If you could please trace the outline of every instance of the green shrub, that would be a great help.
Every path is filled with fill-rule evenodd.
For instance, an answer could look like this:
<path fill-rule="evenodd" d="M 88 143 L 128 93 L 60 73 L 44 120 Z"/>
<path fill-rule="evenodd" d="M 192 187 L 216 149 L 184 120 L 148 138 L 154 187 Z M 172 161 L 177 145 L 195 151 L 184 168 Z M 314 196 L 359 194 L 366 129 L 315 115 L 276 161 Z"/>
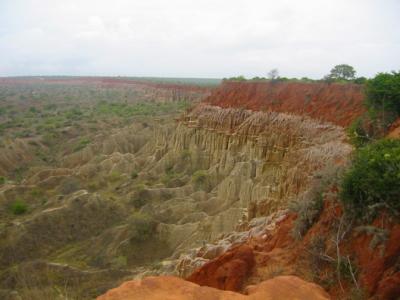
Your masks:
<path fill-rule="evenodd" d="M 360 77 L 355 78 L 353 82 L 357 84 L 365 84 L 367 82 L 367 78 L 362 76 Z"/>
<path fill-rule="evenodd" d="M 132 241 L 136 241 L 138 242 L 147 240 L 151 238 L 155 232 L 156 227 L 156 223 L 153 218 L 146 214 L 138 212 L 136 212 L 129 218 L 128 223 L 128 224 L 131 234 L 131 239 Z"/>
<path fill-rule="evenodd" d="M 137 209 L 138 209 L 145 205 L 148 200 L 149 200 L 150 196 L 150 195 L 145 185 L 143 184 L 139 184 L 134 187 L 136 191 L 135 192 L 132 197 L 131 196 L 130 203 Z"/>
<path fill-rule="evenodd" d="M 43 196 L 44 194 L 43 190 L 39 189 L 41 188 L 36 187 L 32 189 L 30 193 L 30 195 L 34 198 L 38 198 Z"/>
<path fill-rule="evenodd" d="M 73 151 L 75 152 L 79 151 L 83 149 L 89 144 L 90 144 L 90 140 L 86 138 L 82 138 L 77 144 L 74 148 Z"/>
<path fill-rule="evenodd" d="M 192 180 L 196 188 L 208 189 L 209 187 L 209 176 L 206 170 L 197 170 L 192 176 Z"/>
<path fill-rule="evenodd" d="M 354 146 L 358 148 L 364 146 L 371 141 L 371 135 L 373 135 L 374 134 L 369 132 L 368 119 L 367 117 L 360 117 L 355 120 L 352 123 L 348 128 L 347 130 L 350 141 Z"/>
<path fill-rule="evenodd" d="M 116 171 L 112 171 L 108 176 L 108 180 L 113 183 L 114 183 L 118 181 L 122 178 L 122 174 L 120 172 Z"/>
<path fill-rule="evenodd" d="M 138 176 L 138 172 L 136 171 L 132 171 L 131 174 L 131 179 L 136 179 Z"/>
<path fill-rule="evenodd" d="M 68 195 L 74 192 L 75 192 L 81 188 L 81 185 L 79 179 L 74 177 L 69 177 L 71 178 L 67 178 L 61 182 L 60 191 L 63 195 Z"/>
<path fill-rule="evenodd" d="M 357 150 L 354 156 L 352 166 L 345 175 L 341 184 L 341 198 L 346 208 L 357 215 L 368 219 L 375 216 L 378 209 L 384 207 L 391 213 L 397 215 L 400 209 L 400 140 L 383 139 Z"/>
<path fill-rule="evenodd" d="M 21 200 L 17 199 L 16 201 L 12 203 L 10 208 L 11 212 L 15 215 L 20 215 L 25 213 L 26 211 L 27 213 L 28 208 L 26 204 L 26 203 Z"/>
<path fill-rule="evenodd" d="M 191 158 L 191 154 L 190 150 L 185 149 L 185 151 L 184 149 L 181 153 L 181 159 L 184 161 L 189 160 Z"/>
<path fill-rule="evenodd" d="M 5 184 L 6 180 L 6 178 L 2 176 L 0 176 L 0 185 Z"/>

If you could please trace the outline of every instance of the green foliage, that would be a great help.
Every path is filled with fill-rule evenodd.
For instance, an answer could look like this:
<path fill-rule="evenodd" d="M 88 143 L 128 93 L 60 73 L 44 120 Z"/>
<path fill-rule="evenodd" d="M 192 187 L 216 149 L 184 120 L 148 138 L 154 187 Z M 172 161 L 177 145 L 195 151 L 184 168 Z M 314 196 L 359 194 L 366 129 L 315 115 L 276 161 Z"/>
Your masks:
<path fill-rule="evenodd" d="M 69 177 L 71 178 L 66 178 L 61 184 L 60 190 L 62 194 L 67 195 L 68 195 L 80 189 L 81 186 L 80 183 L 79 179 L 78 179 L 74 177 Z"/>
<path fill-rule="evenodd" d="M 139 175 L 137 171 L 132 171 L 131 174 L 131 179 L 136 179 Z"/>
<path fill-rule="evenodd" d="M 352 275 L 353 273 L 355 277 L 357 275 L 358 271 L 356 267 L 356 265 L 349 257 L 341 256 L 338 259 L 337 264 L 338 262 L 338 268 L 340 275 L 340 277 L 346 280 L 352 280 Z"/>
<path fill-rule="evenodd" d="M 127 257 L 122 255 L 121 255 L 112 259 L 111 264 L 112 267 L 118 269 L 125 268 L 127 266 L 128 262 Z"/>
<path fill-rule="evenodd" d="M 121 173 L 117 171 L 112 171 L 108 176 L 108 180 L 113 183 L 119 181 L 122 177 Z"/>
<path fill-rule="evenodd" d="M 208 182 L 209 176 L 206 170 L 197 170 L 192 176 L 192 180 L 196 187 L 198 188 L 207 189 L 208 187 Z"/>
<path fill-rule="evenodd" d="M 128 223 L 129 229 L 131 233 L 131 240 L 133 241 L 140 242 L 145 241 L 151 238 L 155 232 L 156 227 L 156 223 L 152 217 L 146 214 L 140 212 L 136 212 L 129 218 Z"/>
<path fill-rule="evenodd" d="M 385 207 L 390 214 L 398 215 L 400 210 L 400 140 L 382 139 L 356 151 L 352 166 L 345 175 L 341 184 L 341 198 L 347 210 L 362 218 L 369 219 L 375 217 L 379 208 Z"/>
<path fill-rule="evenodd" d="M 96 105 L 95 109 L 95 113 L 102 115 L 112 115 L 120 117 L 127 118 L 135 116 L 144 116 L 157 115 L 176 112 L 181 111 L 189 107 L 190 103 L 186 101 L 180 100 L 182 101 L 174 101 L 161 103 L 157 102 L 139 102 L 131 105 L 124 103 L 111 103 L 102 101 Z"/>
<path fill-rule="evenodd" d="M 0 176 L 0 185 L 7 183 L 6 182 L 6 178 L 2 176 Z"/>
<path fill-rule="evenodd" d="M 43 189 L 42 191 L 40 188 L 36 187 L 32 189 L 30 193 L 30 194 L 33 198 L 37 198 L 45 196 L 44 195 Z"/>
<path fill-rule="evenodd" d="M 365 92 L 366 92 L 366 103 L 369 109 L 378 110 L 384 110 L 388 112 L 395 112 L 398 116 L 400 113 L 400 72 L 394 72 L 390 73 L 381 73 L 377 74 L 374 78 L 367 81 Z"/>
<path fill-rule="evenodd" d="M 366 83 L 368 79 L 365 77 L 362 76 L 360 77 L 355 78 L 353 82 L 357 84 L 364 84 Z"/>
<path fill-rule="evenodd" d="M 189 160 L 191 158 L 191 154 L 190 150 L 185 149 L 185 151 L 184 149 L 181 153 L 181 159 L 184 161 Z"/>
<path fill-rule="evenodd" d="M 18 199 L 12 203 L 10 207 L 10 211 L 15 215 L 20 215 L 26 213 L 28 209 L 28 207 L 26 204 L 26 203 L 19 199 Z"/>
<path fill-rule="evenodd" d="M 132 197 L 131 196 L 130 203 L 137 209 L 138 209 L 145 205 L 150 196 L 148 191 L 145 185 L 143 184 L 138 184 L 134 187 L 136 191 Z"/>
<path fill-rule="evenodd" d="M 79 151 L 83 149 L 89 144 L 90 144 L 90 140 L 87 138 L 81 138 L 77 144 L 74 148 L 73 151 L 75 152 Z"/>
<path fill-rule="evenodd" d="M 226 81 L 246 81 L 246 78 L 242 75 L 240 75 L 235 77 L 225 78 L 222 80 Z"/>
<path fill-rule="evenodd" d="M 325 79 L 336 81 L 339 80 L 345 80 L 343 81 L 355 79 L 355 76 L 356 72 L 352 66 L 345 64 L 340 64 L 331 69 L 330 73 L 326 76 L 325 75 Z"/>
<path fill-rule="evenodd" d="M 355 120 L 348 129 L 348 133 L 351 141 L 357 148 L 365 145 L 374 140 L 384 137 L 390 124 L 400 115 L 400 73 L 393 72 L 391 73 L 380 73 L 373 78 L 366 81 L 365 88 L 366 99 L 364 103 L 368 110 L 368 112 L 361 117 Z M 354 81 L 359 82 L 359 78 Z M 361 78 L 363 82 L 365 78 Z"/>
<path fill-rule="evenodd" d="M 371 141 L 370 133 L 369 132 L 367 123 L 368 121 L 366 117 L 362 116 L 353 121 L 351 125 L 348 127 L 347 132 L 350 139 L 350 141 L 354 146 L 358 148 L 364 146 Z"/>

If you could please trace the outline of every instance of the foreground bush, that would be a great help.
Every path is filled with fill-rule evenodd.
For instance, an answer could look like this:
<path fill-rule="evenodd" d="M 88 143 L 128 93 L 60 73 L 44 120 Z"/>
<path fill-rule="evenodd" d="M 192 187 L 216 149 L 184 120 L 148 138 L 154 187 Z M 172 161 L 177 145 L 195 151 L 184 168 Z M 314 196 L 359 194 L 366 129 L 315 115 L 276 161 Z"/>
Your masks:
<path fill-rule="evenodd" d="M 400 140 L 382 139 L 356 151 L 352 166 L 343 179 L 341 189 L 341 197 L 347 209 L 359 216 L 365 218 L 370 218 L 375 216 L 377 211 L 382 208 L 386 208 L 388 212 L 394 215 L 398 215 L 400 210 Z"/>

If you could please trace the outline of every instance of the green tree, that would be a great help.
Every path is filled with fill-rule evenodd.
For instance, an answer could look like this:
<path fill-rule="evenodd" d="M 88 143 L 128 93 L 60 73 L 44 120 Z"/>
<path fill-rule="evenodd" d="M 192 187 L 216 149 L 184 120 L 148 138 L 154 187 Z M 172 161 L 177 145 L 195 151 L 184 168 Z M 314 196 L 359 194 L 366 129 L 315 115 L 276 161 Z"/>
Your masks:
<path fill-rule="evenodd" d="M 377 74 L 374 78 L 367 81 L 365 92 L 366 92 L 366 101 L 367 107 L 371 109 L 380 111 L 384 110 L 388 112 L 395 112 L 398 116 L 400 113 L 400 72 L 394 72 L 389 73 L 381 73 Z"/>
<path fill-rule="evenodd" d="M 356 71 L 355 70 L 352 66 L 345 64 L 340 64 L 331 69 L 330 73 L 326 76 L 325 75 L 325 79 L 336 80 L 351 80 L 355 78 Z"/>

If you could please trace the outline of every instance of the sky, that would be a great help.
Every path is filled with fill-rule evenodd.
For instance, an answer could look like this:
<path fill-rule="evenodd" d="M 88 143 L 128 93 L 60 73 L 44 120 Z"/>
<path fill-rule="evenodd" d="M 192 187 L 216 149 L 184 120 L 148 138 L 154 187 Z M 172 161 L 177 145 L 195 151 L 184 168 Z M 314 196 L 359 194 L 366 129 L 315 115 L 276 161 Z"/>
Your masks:
<path fill-rule="evenodd" d="M 170 77 L 203 77 L 218 78 L 242 75 L 247 77 L 264 76 L 273 68 L 277 68 L 281 76 L 320 78 L 327 74 L 333 66 L 344 63 L 352 65 L 360 76 L 372 77 L 378 72 L 387 72 L 400 69 L 400 0 L 197 0 L 107 0 L 0 0 L 0 76 L 51 75 L 145 76 Z"/>

